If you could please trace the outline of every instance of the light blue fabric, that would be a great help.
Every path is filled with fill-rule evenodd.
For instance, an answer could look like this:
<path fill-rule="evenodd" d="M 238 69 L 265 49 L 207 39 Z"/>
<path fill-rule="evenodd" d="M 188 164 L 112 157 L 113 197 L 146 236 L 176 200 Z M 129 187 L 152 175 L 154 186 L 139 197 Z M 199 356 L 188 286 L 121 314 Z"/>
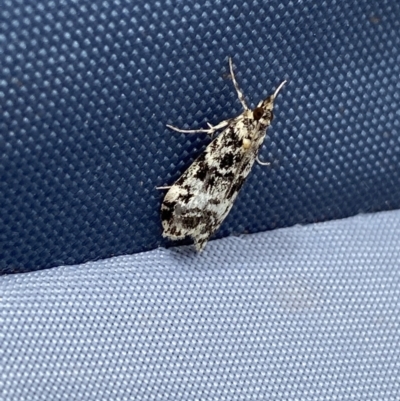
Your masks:
<path fill-rule="evenodd" d="M 400 400 L 400 210 L 302 227 L 298 226 L 255 235 L 212 241 L 201 255 L 196 255 L 190 247 L 175 249 L 159 249 L 151 252 L 25 274 L 0 277 L 1 349 L 0 400 L 335 400 Z"/>

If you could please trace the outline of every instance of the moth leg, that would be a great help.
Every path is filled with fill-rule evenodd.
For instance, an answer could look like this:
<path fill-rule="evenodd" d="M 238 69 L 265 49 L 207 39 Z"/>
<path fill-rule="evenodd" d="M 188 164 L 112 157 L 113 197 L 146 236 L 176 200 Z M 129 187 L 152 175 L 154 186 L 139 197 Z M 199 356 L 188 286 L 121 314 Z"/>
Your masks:
<path fill-rule="evenodd" d="M 209 123 L 207 123 L 211 131 L 212 130 L 214 132 L 223 128 L 224 128 L 230 124 L 231 120 L 232 119 L 228 119 L 223 121 L 222 121 L 216 125 L 214 126 L 213 126 Z"/>
<path fill-rule="evenodd" d="M 227 119 L 229 120 L 225 120 L 214 126 L 209 123 L 207 123 L 207 124 L 209 128 L 208 129 L 188 130 L 180 129 L 171 125 L 167 125 L 167 127 L 181 133 L 207 133 L 208 135 L 212 135 L 217 131 L 221 129 L 226 127 L 231 121 L 231 119 Z"/>
<path fill-rule="evenodd" d="M 173 186 L 159 186 L 161 187 L 156 187 L 156 189 L 161 190 L 166 190 L 171 188 Z"/>
<path fill-rule="evenodd" d="M 257 155 L 256 160 L 259 164 L 263 166 L 267 166 L 271 164 L 270 162 L 264 162 L 260 161 L 259 157 Z"/>
<path fill-rule="evenodd" d="M 244 95 L 239 86 L 236 80 L 233 69 L 232 59 L 233 58 L 229 57 L 230 75 L 231 73 L 232 80 L 238 96 L 239 100 L 241 103 L 244 109 L 245 110 L 249 110 L 249 108 L 246 103 Z"/>

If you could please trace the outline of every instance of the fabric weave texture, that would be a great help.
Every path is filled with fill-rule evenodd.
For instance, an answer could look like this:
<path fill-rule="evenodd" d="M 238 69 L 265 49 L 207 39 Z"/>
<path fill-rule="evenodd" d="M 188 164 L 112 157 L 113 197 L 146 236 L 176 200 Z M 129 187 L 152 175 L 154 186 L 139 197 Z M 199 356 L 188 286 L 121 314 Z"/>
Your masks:
<path fill-rule="evenodd" d="M 400 252 L 398 244 L 400 233 L 400 210 L 354 217 L 338 221 L 274 230 L 270 232 L 212 241 L 199 258 L 190 247 L 154 250 L 150 252 L 23 274 L 3 276 L 0 281 L 1 306 L 0 345 L 0 399 L 9 401 L 96 400 L 220 400 L 318 401 L 325 400 L 396 401 L 400 399 Z"/>
<path fill-rule="evenodd" d="M 283 79 L 289 80 L 276 102 L 275 117 L 260 158 L 271 163 L 270 167 L 255 166 L 234 207 L 216 237 L 264 231 L 280 227 L 341 218 L 359 213 L 400 208 L 400 80 L 400 4 L 398 0 L 322 1 L 290 1 L 285 4 L 278 0 L 229 1 L 200 3 L 195 1 L 97 0 L 89 2 L 73 0 L 2 0 L 0 11 L 0 271 L 5 273 L 26 271 L 144 251 L 169 244 L 162 239 L 159 209 L 164 194 L 156 186 L 172 184 L 211 141 L 204 135 L 179 134 L 166 128 L 167 123 L 186 128 L 206 127 L 206 121 L 213 124 L 242 112 L 228 73 L 228 56 L 233 57 L 238 81 L 253 105 L 272 92 Z"/>

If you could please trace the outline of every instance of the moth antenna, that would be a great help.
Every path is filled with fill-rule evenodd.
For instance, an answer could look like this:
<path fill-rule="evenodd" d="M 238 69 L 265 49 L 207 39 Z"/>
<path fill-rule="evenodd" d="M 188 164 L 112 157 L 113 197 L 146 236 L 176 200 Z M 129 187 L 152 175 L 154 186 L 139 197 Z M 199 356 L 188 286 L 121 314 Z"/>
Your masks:
<path fill-rule="evenodd" d="M 232 58 L 230 56 L 229 59 L 229 64 L 231 77 L 236 91 L 237 93 L 238 98 L 241 103 L 244 110 L 249 110 L 249 108 L 246 103 L 245 99 L 244 94 L 237 83 L 233 68 Z"/>
<path fill-rule="evenodd" d="M 273 95 L 273 99 L 274 101 L 279 92 L 282 88 L 287 82 L 286 80 L 282 82 L 275 91 Z"/>

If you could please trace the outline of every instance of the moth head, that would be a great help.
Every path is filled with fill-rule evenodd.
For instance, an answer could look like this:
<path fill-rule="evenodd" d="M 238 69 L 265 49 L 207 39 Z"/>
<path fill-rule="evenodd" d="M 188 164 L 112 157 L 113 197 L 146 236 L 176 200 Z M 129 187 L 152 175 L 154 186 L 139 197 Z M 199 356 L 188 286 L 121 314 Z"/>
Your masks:
<path fill-rule="evenodd" d="M 275 99 L 277 95 L 283 86 L 286 82 L 287 81 L 283 81 L 278 87 L 273 94 L 264 100 L 261 101 L 253 111 L 253 118 L 257 121 L 262 120 L 264 121 L 259 121 L 262 123 L 266 123 L 268 126 L 271 121 L 272 121 L 273 117 L 273 107 Z"/>

